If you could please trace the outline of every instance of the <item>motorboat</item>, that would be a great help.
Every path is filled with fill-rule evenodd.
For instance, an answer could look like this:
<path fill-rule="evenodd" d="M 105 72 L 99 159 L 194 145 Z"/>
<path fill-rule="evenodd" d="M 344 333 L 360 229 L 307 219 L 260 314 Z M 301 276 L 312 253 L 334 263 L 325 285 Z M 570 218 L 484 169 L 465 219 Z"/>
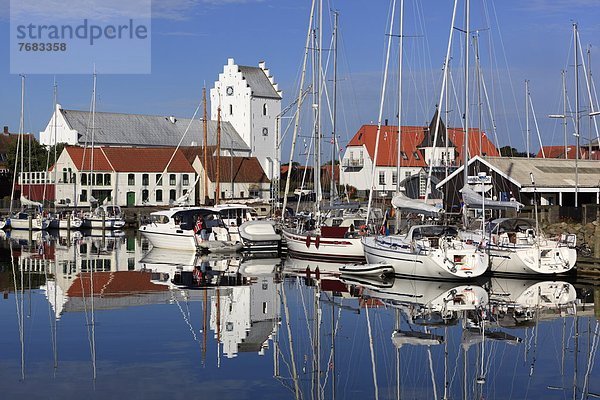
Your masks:
<path fill-rule="evenodd" d="M 275 222 L 266 220 L 251 220 L 243 223 L 239 226 L 239 235 L 243 244 L 243 250 L 254 252 L 256 251 L 265 252 L 279 252 L 281 248 L 281 242 L 282 238 Z"/>
<path fill-rule="evenodd" d="M 475 229 L 460 232 L 460 237 L 465 241 L 485 248 L 489 255 L 491 272 L 507 274 L 560 274 L 569 272 L 575 265 L 577 258 L 574 235 L 564 235 L 559 239 L 548 239 L 537 228 L 534 220 L 523 218 L 500 218 L 487 223 L 484 229 Z"/>
<path fill-rule="evenodd" d="M 485 273 L 488 265 L 488 255 L 476 245 L 468 244 L 458 237 L 458 230 L 452 226 L 430 225 L 417 225 L 410 228 L 405 235 L 362 237 L 362 243 L 368 264 L 392 264 L 396 275 L 415 277 L 451 279 L 470 279 L 478 277 Z"/>
<path fill-rule="evenodd" d="M 242 249 L 242 243 L 238 240 L 232 240 L 228 230 L 220 217 L 219 212 L 211 208 L 201 207 L 176 207 L 151 213 L 150 222 L 141 226 L 139 230 L 150 242 L 155 247 L 169 249 L 189 251 L 228 252 L 236 252 Z M 204 221 L 204 230 L 196 232 L 196 224 L 200 216 Z"/>
<path fill-rule="evenodd" d="M 89 228 L 116 229 L 120 229 L 125 226 L 125 222 L 123 218 L 120 206 L 116 205 L 100 205 L 93 211 L 85 214 L 83 218 L 82 228 Z"/>

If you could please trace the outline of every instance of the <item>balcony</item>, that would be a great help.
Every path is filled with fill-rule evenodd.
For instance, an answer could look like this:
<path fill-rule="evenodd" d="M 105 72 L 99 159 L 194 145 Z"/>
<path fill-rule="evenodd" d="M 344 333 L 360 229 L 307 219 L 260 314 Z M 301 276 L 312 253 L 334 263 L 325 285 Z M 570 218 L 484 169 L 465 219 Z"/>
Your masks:
<path fill-rule="evenodd" d="M 342 165 L 346 170 L 351 169 L 353 169 L 358 170 L 363 168 L 364 166 L 364 159 L 354 159 L 344 158 L 342 161 Z"/>

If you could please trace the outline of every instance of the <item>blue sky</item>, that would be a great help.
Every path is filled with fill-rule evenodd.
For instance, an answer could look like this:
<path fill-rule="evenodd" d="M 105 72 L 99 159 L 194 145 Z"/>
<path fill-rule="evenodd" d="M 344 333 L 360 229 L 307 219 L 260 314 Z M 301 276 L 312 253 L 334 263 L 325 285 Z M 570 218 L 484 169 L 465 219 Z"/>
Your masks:
<path fill-rule="evenodd" d="M 290 103 L 296 96 L 310 4 L 309 0 L 164 0 L 153 4 L 152 35 L 152 73 L 148 75 L 99 75 L 97 111 L 191 116 L 199 102 L 204 81 L 210 89 L 229 56 L 241 65 L 257 65 L 259 60 L 265 60 L 284 92 L 284 106 Z M 480 46 L 483 73 L 490 97 L 500 145 L 510 145 L 524 150 L 524 79 L 530 79 L 533 100 L 544 144 L 562 144 L 562 129 L 557 121 L 548 119 L 546 114 L 562 112 L 560 74 L 561 69 L 568 68 L 571 101 L 573 102 L 571 43 L 571 22 L 578 21 L 583 46 L 592 45 L 592 73 L 598 60 L 600 26 L 597 22 L 600 12 L 597 0 L 506 0 L 501 2 L 472 0 L 471 27 L 481 29 Z M 375 0 L 324 1 L 324 9 L 334 8 L 340 11 L 339 130 L 342 144 L 350 138 L 362 124 L 377 121 L 386 39 L 385 35 L 391 1 Z M 422 124 L 431 119 L 440 89 L 441 67 L 446 49 L 453 2 L 449 0 L 406 0 L 405 35 L 417 36 L 405 41 L 403 124 Z M 52 75 L 30 75 L 27 80 L 25 130 L 38 133 L 49 120 L 52 107 Z M 8 39 L 0 42 L 0 123 L 18 131 L 20 86 L 18 75 L 9 74 Z M 65 108 L 90 109 L 91 75 L 58 75 L 59 101 Z M 458 101 L 450 103 L 451 126 L 458 124 L 462 80 L 461 41 L 456 30 L 452 66 Z M 396 114 L 396 72 L 390 78 L 384 118 L 394 119 Z M 8 38 L 8 0 L 0 0 L 0 35 Z M 395 42 L 390 69 L 397 70 Z M 532 152 L 540 147 L 535 135 L 532 139 Z M 462 5 L 456 26 L 462 27 Z M 587 124 L 584 120 L 582 135 L 588 137 Z M 485 117 L 484 128 L 489 131 L 489 118 Z M 582 99 L 586 96 L 584 83 L 581 84 Z"/>

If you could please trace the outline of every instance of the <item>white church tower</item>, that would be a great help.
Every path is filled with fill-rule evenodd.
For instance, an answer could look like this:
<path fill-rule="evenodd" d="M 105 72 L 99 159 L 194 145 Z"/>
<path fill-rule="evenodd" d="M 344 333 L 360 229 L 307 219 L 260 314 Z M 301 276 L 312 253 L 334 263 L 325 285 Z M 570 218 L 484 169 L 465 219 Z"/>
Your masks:
<path fill-rule="evenodd" d="M 250 148 L 253 156 L 257 157 L 267 176 L 271 179 L 279 177 L 278 153 L 277 141 L 281 139 L 276 137 L 278 130 L 278 117 L 281 111 L 282 92 L 265 66 L 265 62 L 260 62 L 258 67 L 242 66 L 236 65 L 233 58 L 229 58 L 227 64 L 210 92 L 211 102 L 211 120 L 217 120 L 217 109 L 221 107 L 221 120 L 230 122 Z"/>

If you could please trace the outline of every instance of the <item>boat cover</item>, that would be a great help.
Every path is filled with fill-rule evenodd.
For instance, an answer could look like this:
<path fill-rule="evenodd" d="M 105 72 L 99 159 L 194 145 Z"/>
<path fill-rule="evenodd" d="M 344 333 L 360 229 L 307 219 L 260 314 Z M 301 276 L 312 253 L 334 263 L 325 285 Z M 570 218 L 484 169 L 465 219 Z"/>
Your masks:
<path fill-rule="evenodd" d="M 435 214 L 443 213 L 445 211 L 443 209 L 430 204 L 428 204 L 421 200 L 417 199 L 413 199 L 408 197 L 402 193 L 400 193 L 393 197 L 392 201 L 392 205 L 396 208 L 407 211 L 411 211 L 424 213 Z"/>
<path fill-rule="evenodd" d="M 252 221 L 248 221 L 242 224 L 239 228 L 239 233 L 242 238 L 246 240 L 253 241 L 277 241 L 281 240 L 281 235 L 275 231 L 275 221 L 255 220 Z"/>
<path fill-rule="evenodd" d="M 480 194 L 470 188 L 466 187 L 461 190 L 464 203 L 467 207 L 472 208 L 478 208 L 499 209 L 503 210 L 510 209 L 516 209 L 517 211 L 525 205 L 516 201 L 502 201 L 498 200 L 486 199 Z"/>

